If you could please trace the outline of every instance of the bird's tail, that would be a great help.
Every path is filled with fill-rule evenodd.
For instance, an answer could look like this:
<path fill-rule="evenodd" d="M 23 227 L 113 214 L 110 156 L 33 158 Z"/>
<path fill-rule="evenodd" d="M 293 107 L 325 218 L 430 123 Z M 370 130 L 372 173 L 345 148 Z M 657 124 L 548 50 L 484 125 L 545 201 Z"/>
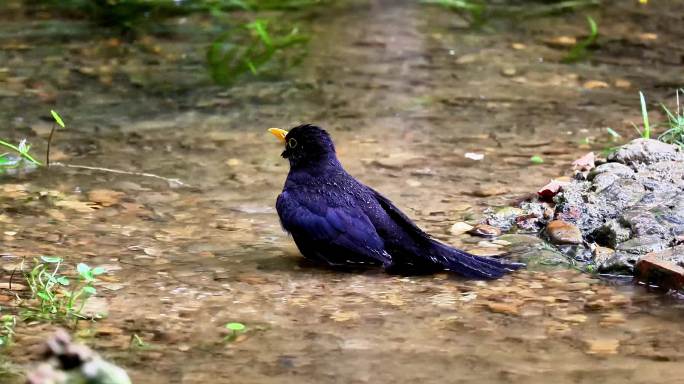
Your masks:
<path fill-rule="evenodd" d="M 478 279 L 496 279 L 501 277 L 507 273 L 511 272 L 524 266 L 524 264 L 516 263 L 505 263 L 495 259 L 477 256 L 441 243 L 433 240 L 433 260 L 441 264 L 444 268 L 467 278 Z"/>

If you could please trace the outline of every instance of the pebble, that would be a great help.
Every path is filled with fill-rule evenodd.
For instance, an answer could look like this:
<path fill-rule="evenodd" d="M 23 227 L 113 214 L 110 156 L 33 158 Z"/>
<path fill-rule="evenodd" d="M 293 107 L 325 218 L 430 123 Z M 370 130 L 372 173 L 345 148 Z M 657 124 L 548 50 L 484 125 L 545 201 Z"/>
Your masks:
<path fill-rule="evenodd" d="M 464 222 L 457 222 L 450 227 L 449 232 L 452 235 L 457 236 L 465 233 L 473 229 L 473 226 Z"/>
<path fill-rule="evenodd" d="M 483 240 L 484 241 L 480 241 L 477 243 L 478 247 L 487 248 L 492 248 L 497 249 L 502 247 L 502 246 L 489 241 Z"/>
<path fill-rule="evenodd" d="M 582 243 L 582 235 L 579 228 L 575 225 L 571 223 L 560 220 L 553 220 L 547 224 L 546 230 L 546 234 L 554 244 L 578 244 Z"/>
<path fill-rule="evenodd" d="M 603 355 L 611 355 L 616 354 L 619 346 L 619 340 L 613 339 L 591 339 L 585 340 L 586 346 L 586 353 L 590 354 Z"/>
<path fill-rule="evenodd" d="M 490 302 L 486 304 L 488 308 L 491 312 L 519 316 L 519 310 L 518 306 L 510 303 Z"/>
<path fill-rule="evenodd" d="M 501 230 L 495 227 L 485 224 L 478 224 L 467 232 L 472 235 L 482 237 L 496 237 L 501 235 Z"/>
<path fill-rule="evenodd" d="M 586 89 L 598 89 L 609 88 L 610 86 L 609 84 L 603 81 L 595 80 L 589 80 L 584 83 L 583 86 Z"/>
<path fill-rule="evenodd" d="M 565 321 L 573 323 L 582 323 L 586 322 L 587 318 L 587 316 L 583 314 L 574 314 L 572 315 L 567 315 L 558 317 L 559 320 Z"/>
<path fill-rule="evenodd" d="M 596 246 L 592 252 L 594 262 L 598 265 L 602 265 L 615 254 L 615 250 L 611 248 L 600 246 Z"/>
<path fill-rule="evenodd" d="M 501 69 L 501 73 L 503 76 L 510 77 L 514 76 L 517 74 L 517 70 L 513 67 L 506 67 Z"/>

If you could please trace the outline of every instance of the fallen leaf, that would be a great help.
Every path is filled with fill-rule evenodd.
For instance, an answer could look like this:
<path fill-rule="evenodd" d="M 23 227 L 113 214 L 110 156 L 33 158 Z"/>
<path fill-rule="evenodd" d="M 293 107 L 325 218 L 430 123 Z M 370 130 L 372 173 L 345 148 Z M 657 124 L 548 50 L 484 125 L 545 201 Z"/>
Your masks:
<path fill-rule="evenodd" d="M 95 203 L 89 202 L 83 202 L 75 200 L 63 200 L 55 203 L 57 207 L 65 208 L 74 210 L 81 213 L 89 213 L 95 210 L 99 208 Z"/>
<path fill-rule="evenodd" d="M 105 189 L 96 189 L 89 192 L 88 195 L 88 199 L 105 207 L 109 207 L 118 203 L 124 195 L 124 193 L 116 191 Z"/>

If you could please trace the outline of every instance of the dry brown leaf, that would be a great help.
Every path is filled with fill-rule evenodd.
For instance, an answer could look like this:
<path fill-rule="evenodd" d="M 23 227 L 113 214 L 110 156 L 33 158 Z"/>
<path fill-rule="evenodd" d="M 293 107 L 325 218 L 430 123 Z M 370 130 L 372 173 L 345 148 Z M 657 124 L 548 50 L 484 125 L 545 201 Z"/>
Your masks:
<path fill-rule="evenodd" d="M 90 213 L 94 210 L 98 209 L 97 205 L 91 202 L 85 202 L 74 200 L 62 200 L 64 201 L 59 201 L 54 204 L 58 207 L 65 208 L 74 210 L 81 213 Z"/>
<path fill-rule="evenodd" d="M 96 189 L 89 192 L 88 197 L 91 201 L 98 203 L 104 207 L 108 207 L 117 204 L 125 194 L 121 192 L 105 189 Z"/>

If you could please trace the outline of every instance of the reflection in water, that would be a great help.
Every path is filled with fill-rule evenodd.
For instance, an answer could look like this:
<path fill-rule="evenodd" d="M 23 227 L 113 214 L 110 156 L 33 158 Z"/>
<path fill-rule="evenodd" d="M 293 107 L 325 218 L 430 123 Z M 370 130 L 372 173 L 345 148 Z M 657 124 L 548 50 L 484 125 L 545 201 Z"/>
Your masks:
<path fill-rule="evenodd" d="M 681 304 L 631 286 L 616 286 L 567 269 L 526 270 L 494 282 L 463 281 L 448 275 L 413 277 L 388 276 L 375 270 L 345 274 L 304 264 L 293 245 L 280 228 L 273 207 L 288 169 L 278 146 L 269 139 L 263 128 L 316 122 L 331 130 L 344 166 L 359 179 L 383 192 L 438 239 L 467 249 L 500 253 L 508 248 L 465 235 L 449 235 L 453 222 L 477 220 L 484 208 L 502 206 L 546 183 L 588 150 L 609 144 L 601 127 L 610 125 L 619 130 L 626 110 L 634 111 L 632 92 L 612 85 L 625 78 L 650 84 L 673 73 L 668 69 L 635 71 L 597 53 L 602 66 L 554 64 L 563 54 L 542 43 L 536 34 L 571 34 L 584 19 L 543 19 L 482 33 L 460 29 L 451 14 L 413 4 L 377 2 L 322 13 L 309 26 L 315 34 L 307 61 L 281 81 L 243 83 L 228 91 L 203 85 L 203 71 L 190 65 L 198 44 L 186 39 L 156 41 L 170 61 L 149 58 L 152 53 L 140 52 L 115 59 L 102 57 L 103 41 L 30 41 L 31 50 L 0 55 L 12 78 L 41 75 L 49 92 L 59 90 L 62 113 L 74 128 L 60 133 L 54 152 L 65 162 L 139 170 L 181 179 L 193 187 L 172 189 L 156 180 L 62 169 L 3 181 L 0 205 L 4 266 L 42 254 L 64 256 L 69 263 L 85 262 L 110 268 L 99 293 L 108 301 L 109 318 L 84 325 L 94 347 L 128 368 L 135 382 L 343 383 L 446 382 L 607 383 L 671 381 L 682 376 Z M 29 126 L 37 144 L 47 131 L 35 112 L 47 108 L 16 78 L 14 96 L 0 98 L 4 119 L 3 135 L 25 135 Z M 24 325 L 18 329 L 17 345 L 9 354 L 20 365 L 32 357 L 22 352 L 47 334 L 48 325 Z M 107 64 L 125 80 L 106 84 L 81 72 Z M 223 343 L 222 325 L 232 320 L 246 324 L 248 332 L 233 343 Z M 620 36 L 636 26 L 607 22 L 602 28 L 611 36 Z M 626 20 L 624 7 L 606 8 L 606 20 Z M 605 81 L 610 87 L 591 91 L 581 85 L 592 78 Z M 116 190 L 107 204 L 92 193 L 94 189 Z M 18 22 L 6 21 L 0 33 L 15 37 Z M 150 344 L 148 348 L 129 348 L 134 333 Z M 65 62 L 54 47 L 81 52 Z M 545 166 L 531 166 L 529 157 L 543 156 Z M 480 161 L 464 157 L 468 151 L 485 155 Z M 60 204 L 65 201 L 96 202 L 92 205 Z M 180 81 L 162 86 L 170 77 Z"/>

